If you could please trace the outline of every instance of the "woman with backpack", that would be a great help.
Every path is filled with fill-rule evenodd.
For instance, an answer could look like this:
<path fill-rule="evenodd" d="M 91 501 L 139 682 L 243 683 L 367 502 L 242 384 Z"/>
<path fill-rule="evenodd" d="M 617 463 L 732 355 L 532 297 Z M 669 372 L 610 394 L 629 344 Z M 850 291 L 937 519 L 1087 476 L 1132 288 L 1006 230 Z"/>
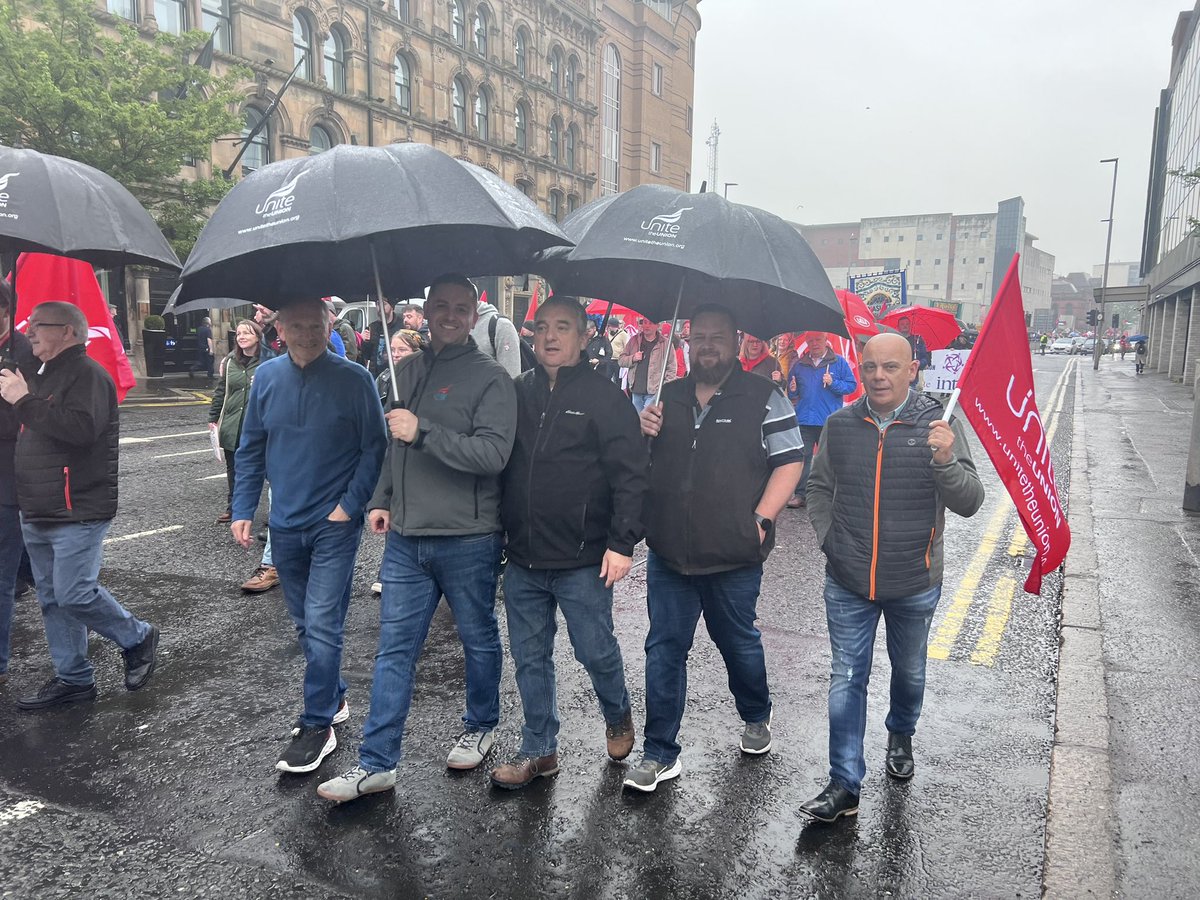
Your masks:
<path fill-rule="evenodd" d="M 243 418 L 255 372 L 262 358 L 260 351 L 263 331 L 255 321 L 244 319 L 237 324 L 234 350 L 222 361 L 209 415 L 209 429 L 217 433 L 218 445 L 222 448 L 227 471 L 227 510 L 215 519 L 219 524 L 231 521 L 231 501 L 235 478 L 235 452 L 240 441 Z"/>

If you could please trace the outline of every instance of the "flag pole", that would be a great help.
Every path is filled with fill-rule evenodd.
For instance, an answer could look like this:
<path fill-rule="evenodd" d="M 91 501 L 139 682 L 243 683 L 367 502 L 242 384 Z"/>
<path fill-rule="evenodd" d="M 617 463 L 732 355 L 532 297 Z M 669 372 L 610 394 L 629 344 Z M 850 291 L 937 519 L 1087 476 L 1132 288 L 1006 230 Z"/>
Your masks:
<path fill-rule="evenodd" d="M 675 335 L 684 284 L 684 279 L 681 277 L 675 305 L 671 320 L 671 334 L 666 337 L 666 345 L 664 349 L 664 363 L 653 401 L 654 406 L 659 404 L 664 381 L 666 369 L 669 362 L 674 363 L 674 356 L 671 345 L 672 340 Z M 650 361 L 647 359 L 647 367 Z"/>
<path fill-rule="evenodd" d="M 961 389 L 956 387 L 952 393 L 946 406 L 942 417 L 945 421 L 949 421 L 955 412 L 960 395 Z"/>

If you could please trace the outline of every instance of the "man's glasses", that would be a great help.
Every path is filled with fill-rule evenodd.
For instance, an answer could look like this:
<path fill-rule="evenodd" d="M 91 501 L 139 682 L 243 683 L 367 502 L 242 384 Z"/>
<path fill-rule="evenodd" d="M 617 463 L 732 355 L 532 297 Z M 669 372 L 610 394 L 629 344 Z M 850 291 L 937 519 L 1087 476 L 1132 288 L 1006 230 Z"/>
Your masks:
<path fill-rule="evenodd" d="M 30 322 L 27 326 L 27 332 L 34 332 L 41 328 L 50 327 L 68 327 L 70 323 L 38 323 Z"/>

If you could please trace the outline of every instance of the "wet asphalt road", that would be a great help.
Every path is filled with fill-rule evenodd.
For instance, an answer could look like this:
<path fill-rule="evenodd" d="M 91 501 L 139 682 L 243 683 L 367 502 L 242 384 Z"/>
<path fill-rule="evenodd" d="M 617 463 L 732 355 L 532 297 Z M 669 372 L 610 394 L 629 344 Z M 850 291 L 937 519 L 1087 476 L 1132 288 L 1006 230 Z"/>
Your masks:
<path fill-rule="evenodd" d="M 1023 579 L 1021 547 L 1010 546 L 1016 515 L 976 445 L 989 496 L 979 515 L 949 522 L 946 586 L 934 629 L 945 657 L 930 659 L 926 707 L 915 742 L 918 776 L 908 784 L 894 784 L 882 772 L 888 665 L 883 636 L 878 639 L 868 721 L 868 771 L 859 818 L 831 828 L 808 828 L 794 810 L 827 781 L 825 706 L 829 659 L 821 595 L 823 565 L 806 517 L 790 510 L 780 517 L 778 548 L 769 560 L 759 610 L 775 704 L 774 749 L 764 758 L 742 757 L 736 743 L 740 728 L 717 651 L 702 633 L 692 653 L 681 777 L 648 796 L 621 791 L 624 767 L 606 760 L 599 709 L 561 631 L 558 652 L 561 774 L 513 794 L 491 790 L 485 769 L 460 775 L 444 769 L 444 756 L 458 733 L 462 702 L 462 656 L 446 606 L 439 610 L 421 663 L 397 790 L 336 808 L 315 796 L 315 784 L 353 764 L 369 690 L 379 611 L 370 592 L 383 542 L 368 534 L 363 541 L 347 628 L 345 664 L 352 718 L 338 729 L 339 748 L 314 776 L 281 776 L 272 769 L 300 705 L 301 660 L 279 591 L 247 597 L 237 587 L 258 562 L 212 520 L 224 507 L 224 468 L 208 456 L 203 405 L 140 405 L 122 411 L 121 511 L 107 545 L 103 581 L 128 607 L 162 627 L 161 666 L 146 691 L 123 691 L 119 653 L 102 639 L 92 639 L 101 697 L 96 704 L 34 714 L 16 712 L 12 701 L 51 675 L 36 603 L 18 603 L 10 681 L 0 689 L 0 897 L 226 896 L 231 897 L 710 897 L 1039 896 L 1057 651 L 1058 575 L 1047 580 L 1041 600 L 1011 591 Z M 638 568 L 617 590 L 615 615 L 638 723 L 644 709 L 645 572 Z M 497 745 L 490 764 L 519 746 L 520 704 L 506 659 Z M 1043 418 L 1051 422 L 1047 401 L 1066 360 L 1034 359 Z M 1063 408 L 1053 443 L 1059 481 L 1067 481 L 1072 405 Z"/>

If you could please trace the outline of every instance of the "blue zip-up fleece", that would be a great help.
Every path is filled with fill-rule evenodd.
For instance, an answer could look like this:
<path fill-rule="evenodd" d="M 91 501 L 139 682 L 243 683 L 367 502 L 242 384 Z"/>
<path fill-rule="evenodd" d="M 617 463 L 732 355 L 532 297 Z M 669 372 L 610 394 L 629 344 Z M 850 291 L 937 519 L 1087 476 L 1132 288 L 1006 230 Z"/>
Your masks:
<path fill-rule="evenodd" d="M 328 352 L 301 369 L 286 355 L 260 363 L 246 408 L 241 439 L 235 461 L 236 478 L 232 507 L 233 520 L 253 520 L 265 478 L 274 486 L 269 525 L 276 528 L 304 530 L 330 515 L 338 504 L 353 520 L 363 516 L 378 477 L 388 442 L 383 414 L 372 378 L 364 367 Z"/>
<path fill-rule="evenodd" d="M 808 354 L 799 357 L 790 370 L 787 381 L 788 395 L 795 409 L 798 425 L 822 426 L 830 415 L 843 407 L 845 395 L 853 393 L 858 386 L 853 371 L 845 359 L 828 350 L 819 363 L 814 363 Z M 831 385 L 826 389 L 822 382 L 827 369 L 832 379 Z M 795 379 L 796 389 L 792 390 L 792 379 Z"/>

